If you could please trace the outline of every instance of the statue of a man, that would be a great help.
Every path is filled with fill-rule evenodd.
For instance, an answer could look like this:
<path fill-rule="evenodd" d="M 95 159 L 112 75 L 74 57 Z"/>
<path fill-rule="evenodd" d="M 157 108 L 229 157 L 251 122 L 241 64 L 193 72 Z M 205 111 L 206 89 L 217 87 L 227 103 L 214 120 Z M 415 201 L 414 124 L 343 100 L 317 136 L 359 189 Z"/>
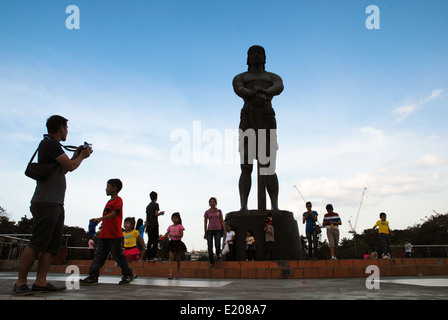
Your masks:
<path fill-rule="evenodd" d="M 272 209 L 278 210 L 278 180 L 275 170 L 275 163 L 278 146 L 277 141 L 275 113 L 271 103 L 273 97 L 280 94 L 283 90 L 283 81 L 277 74 L 265 71 L 266 56 L 264 48 L 260 46 L 253 46 L 249 48 L 247 61 L 248 71 L 237 75 L 233 80 L 233 87 L 236 94 L 244 100 L 244 105 L 241 111 L 239 130 L 239 148 L 241 163 L 241 173 L 239 184 L 241 210 L 247 210 L 248 199 L 251 187 L 251 174 L 253 170 L 253 160 L 257 159 L 258 171 L 258 210 L 266 210 L 266 189 L 270 197 Z"/>

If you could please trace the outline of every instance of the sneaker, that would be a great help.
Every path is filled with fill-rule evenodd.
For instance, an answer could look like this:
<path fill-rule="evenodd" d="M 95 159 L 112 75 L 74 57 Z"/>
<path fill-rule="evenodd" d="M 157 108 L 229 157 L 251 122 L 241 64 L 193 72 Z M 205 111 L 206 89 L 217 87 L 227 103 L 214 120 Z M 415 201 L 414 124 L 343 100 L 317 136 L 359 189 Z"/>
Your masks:
<path fill-rule="evenodd" d="M 18 286 L 14 285 L 14 287 L 12 291 L 12 294 L 18 296 L 24 296 L 33 295 L 33 291 L 25 284 Z"/>
<path fill-rule="evenodd" d="M 331 260 L 337 260 L 337 259 L 334 255 L 333 257 L 332 255 Z"/>
<path fill-rule="evenodd" d="M 97 285 L 98 283 L 98 278 L 90 276 L 86 277 L 85 279 L 81 279 L 79 280 L 80 284 L 85 285 Z"/>
<path fill-rule="evenodd" d="M 35 284 L 34 283 L 31 289 L 31 290 L 37 292 L 54 292 L 67 290 L 65 285 L 57 287 L 51 284 L 52 283 L 47 283 L 47 285 L 45 286 L 39 286 Z"/>
<path fill-rule="evenodd" d="M 179 272 L 178 272 L 175 277 L 176 280 L 179 280 L 180 279 L 180 275 Z"/>
<path fill-rule="evenodd" d="M 125 285 L 129 284 L 134 280 L 133 276 L 123 276 L 120 282 L 118 283 L 121 285 Z"/>

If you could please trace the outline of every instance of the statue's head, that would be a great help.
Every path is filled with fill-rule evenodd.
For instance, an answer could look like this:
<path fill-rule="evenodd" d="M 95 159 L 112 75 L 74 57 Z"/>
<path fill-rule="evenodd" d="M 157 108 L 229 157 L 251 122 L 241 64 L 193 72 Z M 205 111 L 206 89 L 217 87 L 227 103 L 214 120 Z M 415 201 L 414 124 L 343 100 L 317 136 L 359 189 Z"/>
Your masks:
<path fill-rule="evenodd" d="M 263 47 L 258 45 L 254 45 L 249 48 L 247 54 L 247 60 L 248 70 L 252 69 L 251 68 L 251 64 L 258 64 L 262 63 L 263 65 L 263 70 L 266 68 L 264 68 L 266 61 L 266 56 L 265 51 Z"/>

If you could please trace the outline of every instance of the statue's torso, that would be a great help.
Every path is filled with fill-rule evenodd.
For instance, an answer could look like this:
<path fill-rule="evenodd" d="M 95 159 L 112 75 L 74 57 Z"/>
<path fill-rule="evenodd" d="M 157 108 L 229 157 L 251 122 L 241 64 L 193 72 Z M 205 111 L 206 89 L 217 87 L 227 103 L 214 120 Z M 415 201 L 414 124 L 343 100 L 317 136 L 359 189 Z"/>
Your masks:
<path fill-rule="evenodd" d="M 266 89 L 270 88 L 273 84 L 273 78 L 269 72 L 258 73 L 246 72 L 241 75 L 244 86 L 249 89 L 261 88 Z"/>

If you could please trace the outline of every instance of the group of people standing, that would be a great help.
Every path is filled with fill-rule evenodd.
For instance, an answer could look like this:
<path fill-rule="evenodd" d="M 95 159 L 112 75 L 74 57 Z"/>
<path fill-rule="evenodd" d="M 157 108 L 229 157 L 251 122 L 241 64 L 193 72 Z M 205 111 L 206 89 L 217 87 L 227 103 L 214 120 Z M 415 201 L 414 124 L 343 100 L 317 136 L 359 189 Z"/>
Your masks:
<path fill-rule="evenodd" d="M 318 259 L 318 234 L 321 233 L 320 227 L 318 223 L 318 213 L 312 209 L 312 205 L 311 202 L 306 202 L 306 210 L 301 217 L 303 217 L 302 222 L 306 225 L 305 230 L 308 243 L 308 254 L 311 259 Z M 339 227 L 342 223 L 341 219 L 338 213 L 334 212 L 333 204 L 328 204 L 326 207 L 327 212 L 324 216 L 322 224 L 326 229 L 326 233 L 331 254 L 331 260 L 337 260 L 336 256 L 337 256 L 339 237 Z M 386 213 L 380 212 L 379 219 L 371 230 L 378 228 L 378 235 L 382 251 L 381 258 L 391 258 L 390 242 L 390 238 L 393 234 L 389 227 L 389 223 L 386 219 Z M 406 255 L 410 256 L 412 245 L 407 244 L 406 249 Z"/>
<path fill-rule="evenodd" d="M 213 268 L 216 259 L 221 259 L 221 254 L 222 250 L 221 245 L 221 239 L 226 231 L 226 237 L 224 243 L 227 247 L 227 254 L 230 258 L 234 251 L 233 242 L 235 239 L 235 235 L 230 225 L 226 228 L 221 210 L 217 208 L 217 200 L 214 196 L 209 199 L 209 204 L 210 208 L 204 213 L 204 237 L 207 241 L 210 264 Z M 158 217 L 163 215 L 165 212 L 160 210 L 159 205 L 157 202 L 157 193 L 153 191 L 150 194 L 151 203 L 146 207 L 146 231 L 148 235 L 148 249 L 147 260 L 158 260 L 157 256 L 159 237 L 159 230 Z M 172 252 L 180 255 L 186 251 L 186 246 L 182 243 L 173 247 L 171 240 L 169 244 L 170 260 Z M 213 251 L 213 247 L 215 247 L 216 257 Z M 181 226 L 181 220 L 179 215 L 180 224 Z M 179 257 L 177 260 L 180 261 Z"/>
<path fill-rule="evenodd" d="M 204 214 L 204 239 L 207 239 L 208 254 L 210 262 L 210 267 L 213 267 L 215 263 L 215 255 L 216 253 L 216 259 L 220 260 L 222 254 L 226 255 L 226 261 L 231 261 L 235 259 L 235 232 L 230 224 L 225 225 L 223 217 L 222 211 L 216 207 L 217 203 L 217 199 L 214 197 L 209 198 L 209 204 L 210 208 Z M 265 258 L 269 260 L 274 260 L 274 245 L 275 241 L 273 221 L 271 214 L 264 220 L 265 242 L 266 249 Z M 256 243 L 257 243 L 252 230 L 247 230 L 245 239 L 246 261 L 255 261 Z M 223 248 L 221 250 L 221 238 L 225 239 L 223 244 Z M 215 248 L 215 254 L 214 255 L 213 248 Z M 227 234 L 224 236 L 224 232 Z"/>
<path fill-rule="evenodd" d="M 302 216 L 302 222 L 307 225 L 305 227 L 306 236 L 308 243 L 308 249 L 309 257 L 316 260 L 318 256 L 318 239 L 317 235 L 321 232 L 318 222 L 318 215 L 317 211 L 312 210 L 312 203 L 308 201 L 306 204 L 307 211 L 304 212 Z M 328 204 L 326 207 L 327 212 L 324 216 L 322 224 L 326 229 L 328 241 L 331 253 L 331 259 L 336 260 L 339 238 L 339 227 L 342 223 L 338 213 L 334 212 L 333 204 Z"/>

